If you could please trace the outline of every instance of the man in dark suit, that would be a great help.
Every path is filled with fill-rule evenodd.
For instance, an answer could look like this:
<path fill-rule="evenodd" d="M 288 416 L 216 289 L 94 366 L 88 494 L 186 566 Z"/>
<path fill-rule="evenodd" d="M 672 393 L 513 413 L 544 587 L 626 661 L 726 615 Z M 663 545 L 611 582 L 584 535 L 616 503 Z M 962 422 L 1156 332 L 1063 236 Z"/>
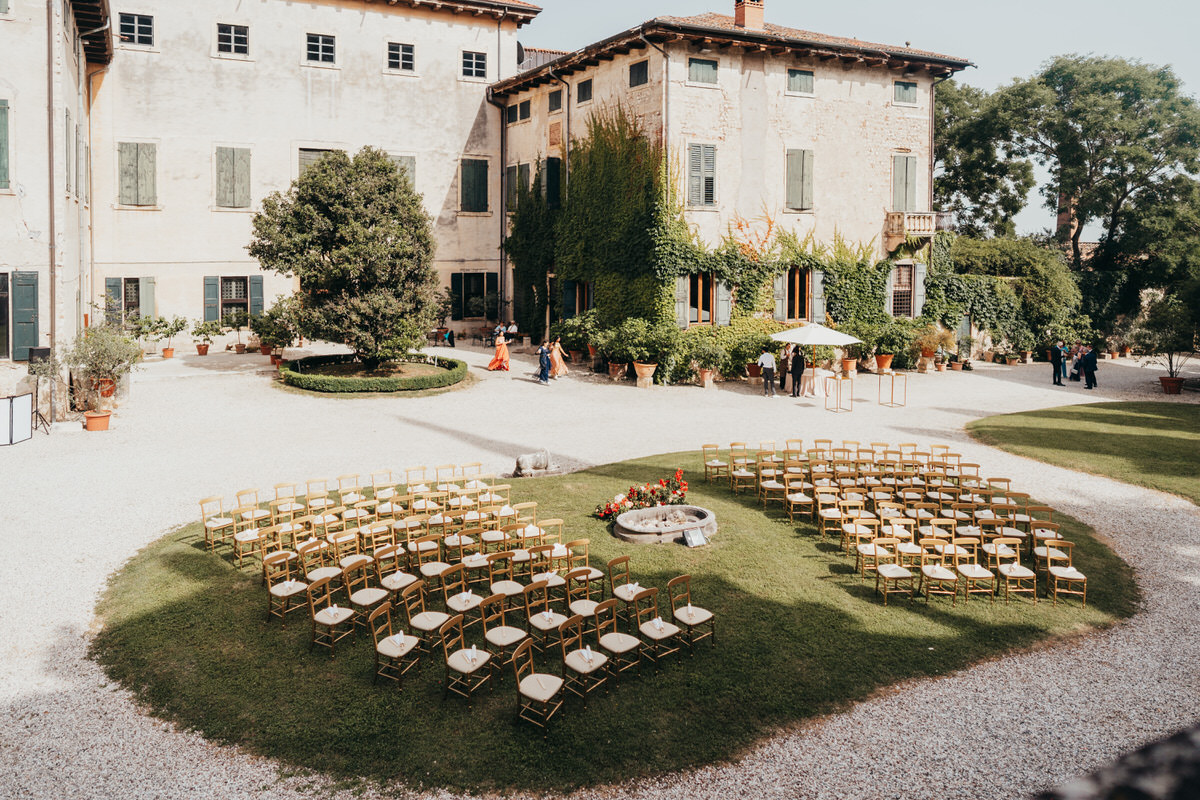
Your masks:
<path fill-rule="evenodd" d="M 1097 356 L 1095 348 L 1089 345 L 1085 349 L 1085 353 L 1081 360 L 1081 370 L 1084 374 L 1085 382 L 1085 388 L 1090 390 L 1096 387 Z"/>
<path fill-rule="evenodd" d="M 806 367 L 806 363 L 800 346 L 797 346 L 791 357 L 790 366 L 790 370 L 792 381 L 792 386 L 791 397 L 798 397 L 800 393 L 801 380 Z"/>
<path fill-rule="evenodd" d="M 1062 342 L 1058 341 L 1051 346 L 1049 353 L 1053 371 L 1053 384 L 1061 386 L 1064 385 L 1062 381 L 1062 371 L 1061 371 L 1063 356 Z"/>

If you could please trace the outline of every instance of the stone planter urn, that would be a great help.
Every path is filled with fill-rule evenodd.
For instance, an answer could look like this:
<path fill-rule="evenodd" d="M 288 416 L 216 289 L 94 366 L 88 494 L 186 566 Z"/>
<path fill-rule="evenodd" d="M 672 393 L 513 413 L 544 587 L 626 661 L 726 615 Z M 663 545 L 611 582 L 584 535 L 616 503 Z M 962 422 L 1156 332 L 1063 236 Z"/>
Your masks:
<path fill-rule="evenodd" d="M 1162 386 L 1164 394 L 1173 395 L 1180 395 L 1185 378 L 1181 377 L 1160 376 L 1159 379 Z"/>
<path fill-rule="evenodd" d="M 876 354 L 875 358 L 877 370 L 881 372 L 890 369 L 895 354 Z"/>
<path fill-rule="evenodd" d="M 701 388 L 707 389 L 711 389 L 715 388 L 714 374 L 714 370 L 702 368 L 698 370 L 699 382 Z"/>
<path fill-rule="evenodd" d="M 657 363 L 644 363 L 635 361 L 633 364 L 637 379 L 637 388 L 651 388 L 653 385 L 653 376 L 657 368 Z"/>
<path fill-rule="evenodd" d="M 622 380 L 625 376 L 628 364 L 623 363 L 608 363 L 608 373 L 610 378 L 615 381 Z"/>

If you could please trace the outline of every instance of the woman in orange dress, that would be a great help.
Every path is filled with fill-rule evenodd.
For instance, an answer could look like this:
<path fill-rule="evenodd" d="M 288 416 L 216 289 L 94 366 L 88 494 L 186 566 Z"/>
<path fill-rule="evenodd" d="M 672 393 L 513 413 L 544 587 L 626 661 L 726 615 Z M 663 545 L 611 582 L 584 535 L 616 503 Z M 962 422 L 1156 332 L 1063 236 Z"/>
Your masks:
<path fill-rule="evenodd" d="M 506 340 L 502 334 L 496 335 L 496 347 L 494 357 L 488 367 L 489 371 L 510 371 L 510 358 Z"/>
<path fill-rule="evenodd" d="M 556 378 L 565 375 L 569 373 L 565 360 L 560 338 L 556 338 L 550 348 L 550 355 L 551 365 L 550 378 Z"/>

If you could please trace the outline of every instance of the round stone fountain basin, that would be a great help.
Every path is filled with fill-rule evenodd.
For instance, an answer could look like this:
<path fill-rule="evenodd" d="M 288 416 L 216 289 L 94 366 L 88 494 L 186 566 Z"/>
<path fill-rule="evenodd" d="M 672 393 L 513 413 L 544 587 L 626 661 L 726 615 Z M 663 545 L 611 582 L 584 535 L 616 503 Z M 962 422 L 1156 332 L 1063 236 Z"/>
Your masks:
<path fill-rule="evenodd" d="M 673 505 L 626 511 L 616 517 L 613 534 L 625 541 L 636 543 L 665 543 L 682 541 L 685 530 L 699 529 L 709 539 L 717 532 L 717 523 L 714 513 L 702 507 L 687 505 Z"/>

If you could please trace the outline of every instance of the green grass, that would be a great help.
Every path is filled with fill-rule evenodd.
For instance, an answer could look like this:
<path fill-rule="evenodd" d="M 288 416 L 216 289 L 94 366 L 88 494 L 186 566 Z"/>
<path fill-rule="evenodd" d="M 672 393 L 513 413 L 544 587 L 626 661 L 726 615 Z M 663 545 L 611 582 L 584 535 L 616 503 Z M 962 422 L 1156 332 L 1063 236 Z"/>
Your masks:
<path fill-rule="evenodd" d="M 541 517 L 563 516 L 569 537 L 590 536 L 593 562 L 600 567 L 616 555 L 631 553 L 634 580 L 662 587 L 674 574 L 692 573 L 694 603 L 714 611 L 719 622 L 716 648 L 702 644 L 693 658 L 676 656 L 660 675 L 629 676 L 607 696 L 594 696 L 586 712 L 578 700 L 569 700 L 544 741 L 541 732 L 515 720 L 515 692 L 511 674 L 470 711 L 460 698 L 441 699 L 442 665 L 431 659 L 403 689 L 371 683 L 371 646 L 363 639 L 331 660 L 324 652 L 309 654 L 307 621 L 295 615 L 286 631 L 264 621 L 265 593 L 252 566 L 241 571 L 199 547 L 197 525 L 172 533 L 139 553 L 112 581 L 97 610 L 103 625 L 91 651 L 111 677 L 133 690 L 152 712 L 208 736 L 282 761 L 286 769 L 312 769 L 340 780 L 399 781 L 410 787 L 442 786 L 470 790 L 563 790 L 728 760 L 763 738 L 910 678 L 937 675 L 1052 637 L 1069 636 L 1107 625 L 1133 613 L 1139 597 L 1129 568 L 1077 522 L 1062 516 L 1066 535 L 1077 542 L 1077 562 L 1090 579 L 1088 606 L 975 601 L 952 608 L 947 601 L 882 604 L 831 542 L 822 541 L 809 525 L 793 526 L 777 511 L 765 514 L 750 498 L 732 496 L 725 486 L 709 486 L 691 470 L 689 500 L 714 510 L 721 529 L 707 549 L 626 544 L 610 536 L 606 524 L 589 516 L 596 503 L 636 483 L 665 477 L 678 466 L 699 467 L 698 453 L 683 453 L 614 464 L 560 477 L 513 482 L 513 498 L 538 500 Z M 558 671 L 548 658 L 538 668 Z"/>
<path fill-rule="evenodd" d="M 1088 472 L 1179 495 L 1200 505 L 1200 405 L 1152 402 L 1125 402 L 1070 406 L 990 417 L 967 424 L 967 431 L 982 442 L 1017 454 L 1074 470 Z"/>

